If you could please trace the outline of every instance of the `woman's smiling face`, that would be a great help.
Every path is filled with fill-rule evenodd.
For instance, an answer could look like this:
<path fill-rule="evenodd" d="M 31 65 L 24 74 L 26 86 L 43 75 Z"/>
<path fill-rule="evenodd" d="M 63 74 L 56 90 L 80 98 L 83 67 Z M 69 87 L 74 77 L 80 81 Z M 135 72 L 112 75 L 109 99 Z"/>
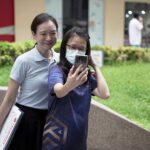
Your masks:
<path fill-rule="evenodd" d="M 37 27 L 37 29 L 36 33 L 33 33 L 33 38 L 36 40 L 38 48 L 42 51 L 42 50 L 45 51 L 49 50 L 53 47 L 57 40 L 57 30 L 55 24 L 51 21 L 49 21 L 51 20 L 47 21 L 41 24 Z"/>

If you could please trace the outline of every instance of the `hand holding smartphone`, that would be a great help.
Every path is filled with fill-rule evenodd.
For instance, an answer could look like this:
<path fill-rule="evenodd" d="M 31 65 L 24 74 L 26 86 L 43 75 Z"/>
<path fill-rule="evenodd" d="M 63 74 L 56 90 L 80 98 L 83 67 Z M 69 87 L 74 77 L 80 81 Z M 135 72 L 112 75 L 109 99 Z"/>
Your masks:
<path fill-rule="evenodd" d="M 75 69 L 79 67 L 80 64 L 82 64 L 83 68 L 86 68 L 88 65 L 88 56 L 86 55 L 76 55 L 75 60 L 75 61 L 74 65 Z"/>

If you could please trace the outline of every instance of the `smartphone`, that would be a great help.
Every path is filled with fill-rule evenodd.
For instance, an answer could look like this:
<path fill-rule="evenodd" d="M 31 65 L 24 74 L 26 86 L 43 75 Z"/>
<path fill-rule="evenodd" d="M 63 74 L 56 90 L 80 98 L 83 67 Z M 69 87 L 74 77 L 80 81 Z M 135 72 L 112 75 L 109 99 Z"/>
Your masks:
<path fill-rule="evenodd" d="M 85 69 L 88 65 L 88 56 L 86 55 L 76 55 L 75 60 L 75 64 L 74 62 L 75 70 L 81 63 Z"/>

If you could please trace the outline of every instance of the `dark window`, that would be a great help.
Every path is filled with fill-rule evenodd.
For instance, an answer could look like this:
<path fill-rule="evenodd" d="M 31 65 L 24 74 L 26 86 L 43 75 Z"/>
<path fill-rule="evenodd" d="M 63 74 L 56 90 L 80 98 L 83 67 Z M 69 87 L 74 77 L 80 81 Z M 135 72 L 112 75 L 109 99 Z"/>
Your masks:
<path fill-rule="evenodd" d="M 79 26 L 85 29 L 86 30 L 88 30 L 88 0 L 64 0 L 63 3 L 63 34 L 68 30 L 74 26 Z"/>

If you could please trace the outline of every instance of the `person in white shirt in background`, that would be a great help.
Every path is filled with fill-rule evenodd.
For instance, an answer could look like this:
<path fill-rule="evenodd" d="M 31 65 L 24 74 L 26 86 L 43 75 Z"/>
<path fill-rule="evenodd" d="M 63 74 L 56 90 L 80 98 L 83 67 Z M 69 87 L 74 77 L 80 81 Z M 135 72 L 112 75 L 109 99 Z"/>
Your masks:
<path fill-rule="evenodd" d="M 133 18 L 130 20 L 129 25 L 129 42 L 131 46 L 133 46 L 140 47 L 142 42 L 142 36 L 143 22 L 143 18 L 141 16 L 140 17 L 138 13 L 133 13 Z"/>

